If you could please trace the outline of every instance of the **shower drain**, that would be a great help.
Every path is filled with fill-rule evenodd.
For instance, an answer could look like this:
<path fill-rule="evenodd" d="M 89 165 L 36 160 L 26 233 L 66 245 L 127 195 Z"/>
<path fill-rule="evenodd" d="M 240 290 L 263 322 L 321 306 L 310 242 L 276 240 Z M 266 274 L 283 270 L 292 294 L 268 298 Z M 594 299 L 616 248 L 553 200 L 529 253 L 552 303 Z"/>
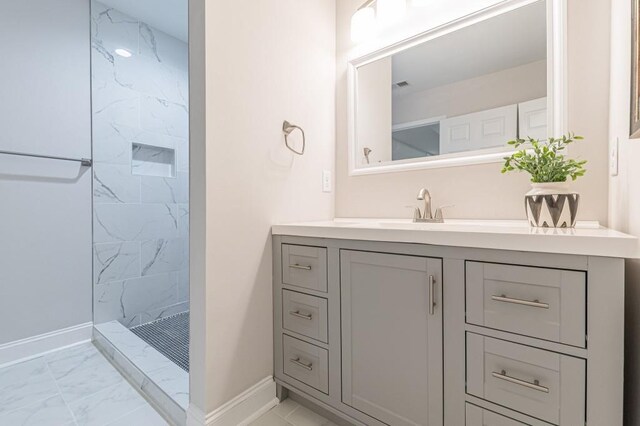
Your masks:
<path fill-rule="evenodd" d="M 131 328 L 131 331 L 151 346 L 157 350 L 185 371 L 189 372 L 189 312 L 185 312 Z"/>

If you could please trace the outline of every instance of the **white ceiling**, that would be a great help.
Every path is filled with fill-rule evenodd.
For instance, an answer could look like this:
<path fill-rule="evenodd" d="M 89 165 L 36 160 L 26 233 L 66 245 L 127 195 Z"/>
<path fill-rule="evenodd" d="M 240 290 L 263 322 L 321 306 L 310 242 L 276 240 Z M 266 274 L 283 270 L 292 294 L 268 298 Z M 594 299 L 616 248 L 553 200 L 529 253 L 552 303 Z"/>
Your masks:
<path fill-rule="evenodd" d="M 188 0 L 100 0 L 100 2 L 119 11 L 138 19 L 184 42 L 188 42 Z"/>
<path fill-rule="evenodd" d="M 546 5 L 544 0 L 534 3 L 443 36 L 407 50 L 393 56 L 393 83 L 407 81 L 410 86 L 393 91 L 398 95 L 424 90 L 522 65 L 541 60 L 546 59 Z"/>

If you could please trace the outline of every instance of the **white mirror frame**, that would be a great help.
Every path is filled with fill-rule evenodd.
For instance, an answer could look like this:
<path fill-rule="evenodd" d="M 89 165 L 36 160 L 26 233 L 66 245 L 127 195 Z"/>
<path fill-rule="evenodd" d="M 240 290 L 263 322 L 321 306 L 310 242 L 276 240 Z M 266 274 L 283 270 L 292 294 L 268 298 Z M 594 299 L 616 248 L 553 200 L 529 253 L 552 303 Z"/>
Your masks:
<path fill-rule="evenodd" d="M 502 162 L 504 157 L 514 151 L 507 149 L 494 149 L 467 155 L 448 156 L 444 158 L 423 158 L 413 162 L 405 161 L 397 164 L 389 163 L 378 165 L 364 166 L 359 163 L 356 129 L 357 105 L 357 69 L 362 66 L 405 50 L 425 42 L 485 20 L 533 3 L 540 0 L 507 0 L 431 29 L 399 42 L 394 43 L 373 52 L 350 58 L 348 65 L 348 125 L 349 175 L 353 176 L 470 165 Z M 547 4 L 547 108 L 550 136 L 559 136 L 565 133 L 565 127 L 567 119 L 566 88 L 566 65 L 567 61 L 566 46 L 566 25 L 567 7 L 566 0 L 546 0 Z"/>

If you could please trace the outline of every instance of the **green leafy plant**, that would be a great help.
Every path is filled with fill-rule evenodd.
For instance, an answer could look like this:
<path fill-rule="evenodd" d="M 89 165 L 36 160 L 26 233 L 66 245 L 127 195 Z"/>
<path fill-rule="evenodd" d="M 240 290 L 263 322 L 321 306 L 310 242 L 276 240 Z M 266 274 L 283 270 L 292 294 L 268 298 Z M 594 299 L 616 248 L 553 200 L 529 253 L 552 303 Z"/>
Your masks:
<path fill-rule="evenodd" d="M 507 143 L 517 149 L 522 148 L 511 155 L 504 158 L 505 162 L 501 173 L 516 171 L 525 171 L 531 175 L 531 183 L 547 183 L 566 182 L 569 177 L 574 180 L 584 175 L 586 171 L 584 167 L 586 160 L 580 161 L 566 158 L 562 153 L 568 145 L 578 140 L 582 140 L 584 138 L 570 133 L 559 138 L 550 138 L 545 141 L 529 138 L 512 140 Z"/>

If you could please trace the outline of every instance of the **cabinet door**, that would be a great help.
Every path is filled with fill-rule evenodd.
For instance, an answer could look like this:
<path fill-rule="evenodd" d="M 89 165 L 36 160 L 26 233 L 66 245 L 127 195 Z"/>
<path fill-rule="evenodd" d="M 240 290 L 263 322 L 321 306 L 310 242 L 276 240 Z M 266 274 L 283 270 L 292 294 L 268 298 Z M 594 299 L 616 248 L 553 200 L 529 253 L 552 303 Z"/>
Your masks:
<path fill-rule="evenodd" d="M 342 250 L 341 256 L 342 386 L 344 403 L 390 425 L 443 425 L 443 418 L 442 269 L 441 260 L 422 257 Z"/>

